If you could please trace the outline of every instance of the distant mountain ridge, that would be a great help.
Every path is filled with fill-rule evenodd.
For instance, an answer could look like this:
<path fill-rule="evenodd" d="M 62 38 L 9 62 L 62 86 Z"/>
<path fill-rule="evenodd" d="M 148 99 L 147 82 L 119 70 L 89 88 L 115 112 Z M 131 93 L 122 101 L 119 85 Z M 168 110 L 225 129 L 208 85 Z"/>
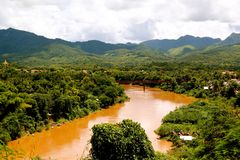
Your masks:
<path fill-rule="evenodd" d="M 226 38 L 226 39 L 221 42 L 221 45 L 230 45 L 240 43 L 240 33 L 232 33 L 231 35 Z"/>
<path fill-rule="evenodd" d="M 125 49 L 130 50 L 128 51 L 135 50 L 141 50 L 143 46 L 150 48 L 154 50 L 160 50 L 159 54 L 166 53 L 164 54 L 179 55 L 184 54 L 193 50 L 203 49 L 210 46 L 220 46 L 236 44 L 240 43 L 240 34 L 236 33 L 233 33 L 223 41 L 219 38 L 203 37 L 196 37 L 189 35 L 183 36 L 177 39 L 150 40 L 142 42 L 138 44 L 130 43 L 125 43 L 127 44 L 122 43 L 116 44 L 108 43 L 96 40 L 92 40 L 83 42 L 72 42 L 61 39 L 50 39 L 43 36 L 40 36 L 30 32 L 10 28 L 6 29 L 0 30 L 0 54 L 14 54 L 19 56 L 24 55 L 31 55 L 35 53 L 39 53 L 49 47 L 48 46 L 56 44 L 55 47 L 58 47 L 58 45 L 65 45 L 67 46 L 65 51 L 67 52 L 68 46 L 78 50 L 82 53 L 82 52 L 94 54 L 103 55 L 110 51 Z"/>
<path fill-rule="evenodd" d="M 24 31 L 17 30 L 12 28 L 11 28 L 4 30 L 0 30 L 0 54 L 7 53 L 27 53 L 34 52 L 49 44 L 57 42 L 58 40 L 49 39 L 42 36 L 39 36 L 33 33 L 28 32 Z"/>
<path fill-rule="evenodd" d="M 227 39 L 221 40 L 220 38 L 202 37 L 196 37 L 189 35 L 183 36 L 177 39 L 164 39 L 160 40 L 158 39 L 145 41 L 141 43 L 148 47 L 155 49 L 158 49 L 165 52 L 172 53 L 171 51 L 174 50 L 184 48 L 184 46 L 191 46 L 196 50 L 200 49 L 200 50 L 208 47 L 217 46 L 224 46 L 229 45 L 240 44 L 240 33 L 233 33 L 226 38 Z M 186 50 L 186 49 L 182 51 L 184 53 L 192 51 L 191 49 Z"/>
<path fill-rule="evenodd" d="M 162 50 L 165 51 L 170 50 L 168 49 L 176 48 L 187 45 L 190 45 L 196 48 L 204 48 L 221 42 L 221 39 L 218 38 L 216 39 L 208 37 L 203 37 L 203 38 L 191 36 L 192 35 L 185 35 L 187 36 L 183 36 L 178 39 L 174 40 L 175 39 L 165 39 L 161 40 L 155 39 L 157 40 L 151 40 L 142 42 L 142 44 L 143 44 L 149 47 Z"/>
<path fill-rule="evenodd" d="M 101 54 L 111 50 L 122 49 L 134 49 L 139 45 L 131 43 L 121 44 L 123 43 L 116 44 L 106 43 L 101 41 L 95 40 L 89 40 L 91 41 L 79 42 L 75 42 L 72 46 L 79 47 L 83 50 L 90 53 Z"/>
<path fill-rule="evenodd" d="M 208 65 L 221 66 L 227 66 L 231 68 L 231 66 L 238 66 L 239 69 L 240 65 L 240 44 L 233 44 L 235 45 L 231 45 L 219 46 L 211 47 L 204 49 L 200 50 L 196 50 L 192 52 L 190 52 L 178 58 L 180 59 L 176 60 L 179 62 L 184 62 Z"/>
<path fill-rule="evenodd" d="M 78 48 L 84 51 L 89 53 L 102 54 L 106 52 L 106 51 L 118 49 L 133 49 L 139 45 L 131 43 L 123 44 L 112 44 L 94 40 L 83 42 L 72 42 L 60 39 L 50 39 L 43 36 L 40 36 L 33 33 L 15 29 L 11 28 L 4 30 L 0 30 L 0 54 L 9 53 L 22 53 L 30 53 L 37 52 L 41 50 L 47 46 L 53 44 L 61 44 L 76 48 Z"/>

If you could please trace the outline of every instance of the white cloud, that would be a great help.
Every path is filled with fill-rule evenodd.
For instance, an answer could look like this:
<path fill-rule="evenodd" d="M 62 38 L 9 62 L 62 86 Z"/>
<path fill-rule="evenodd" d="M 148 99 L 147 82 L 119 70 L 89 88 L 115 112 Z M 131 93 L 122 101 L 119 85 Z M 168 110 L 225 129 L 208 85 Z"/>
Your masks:
<path fill-rule="evenodd" d="M 61 38 L 74 41 L 81 41 L 95 39 L 111 42 L 125 42 L 130 41 L 137 42 L 154 38 L 177 38 L 182 35 L 189 34 L 196 36 L 208 36 L 224 38 L 234 31 L 240 33 L 240 4 L 238 0 L 161 0 L 73 0 L 1 0 L 0 11 L 0 28 L 6 28 L 11 27 L 29 31 L 52 38 Z"/>

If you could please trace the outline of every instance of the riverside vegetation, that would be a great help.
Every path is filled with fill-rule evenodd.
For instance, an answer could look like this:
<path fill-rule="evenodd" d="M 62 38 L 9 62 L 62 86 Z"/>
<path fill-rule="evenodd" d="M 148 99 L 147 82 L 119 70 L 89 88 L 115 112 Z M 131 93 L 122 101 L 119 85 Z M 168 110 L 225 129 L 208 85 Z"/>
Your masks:
<path fill-rule="evenodd" d="M 161 126 L 156 132 L 162 138 L 172 141 L 174 145 L 173 150 L 166 155 L 161 153 L 154 153 L 152 147 L 140 125 L 131 121 L 125 121 L 115 125 L 111 124 L 97 125 L 93 127 L 93 136 L 91 141 L 93 146 L 90 156 L 94 159 L 106 159 L 106 156 L 112 157 L 108 159 L 122 159 L 116 152 L 131 159 L 142 159 L 142 156 L 147 159 L 223 159 L 227 158 L 232 159 L 238 159 L 239 153 L 238 147 L 240 138 L 238 133 L 240 96 L 237 91 L 240 87 L 236 80 L 240 75 L 238 71 L 230 72 L 226 72 L 219 70 L 214 71 L 210 68 L 202 66 L 186 66 L 178 69 L 164 65 L 155 64 L 149 67 L 143 66 L 116 68 L 101 67 L 87 68 L 70 68 L 66 69 L 58 68 L 48 68 L 26 69 L 12 66 L 7 68 L 2 65 L 1 72 L 1 104 L 2 108 L 1 113 L 1 140 L 5 142 L 36 131 L 40 131 L 44 128 L 46 128 L 53 122 L 59 122 L 85 116 L 91 112 L 95 111 L 101 108 L 105 108 L 115 103 L 122 102 L 126 99 L 123 88 L 115 81 L 121 83 L 130 82 L 134 84 L 156 87 L 166 90 L 197 97 L 203 99 L 194 103 L 176 110 L 165 117 Z M 183 141 L 179 139 L 179 133 L 194 136 L 194 141 Z M 134 131 L 133 137 L 126 133 Z M 130 141 L 135 141 L 134 145 L 130 145 Z M 14 154 L 13 150 L 10 155 Z M 207 85 L 208 89 L 204 89 Z M 18 153 L 15 155 L 22 155 Z"/>
<path fill-rule="evenodd" d="M 161 154 L 155 156 L 159 159 L 239 159 L 240 153 L 239 149 L 240 145 L 239 127 L 240 121 L 240 112 L 239 108 L 240 104 L 240 96 L 239 92 L 240 86 L 238 81 L 239 77 L 239 72 L 237 71 L 232 72 L 220 70 L 213 70 L 212 68 L 191 66 L 191 68 L 186 67 L 183 69 L 172 69 L 168 67 L 159 71 L 152 66 L 150 71 L 146 68 L 137 71 L 133 69 L 117 70 L 108 71 L 120 82 L 126 82 L 130 81 L 136 84 L 147 85 L 178 93 L 194 96 L 201 99 L 200 100 L 189 105 L 180 108 L 167 115 L 163 120 L 163 124 L 155 131 L 161 138 L 169 140 L 173 142 L 173 149 L 166 155 Z M 181 140 L 179 135 L 187 135 L 195 137 L 192 141 L 185 141 Z"/>
<path fill-rule="evenodd" d="M 123 102 L 126 98 L 123 88 L 115 82 L 113 78 L 107 76 L 104 72 L 98 71 L 56 70 L 41 70 L 41 73 L 30 73 L 26 70 L 19 70 L 13 67 L 9 68 L 2 68 L 0 75 L 1 79 L 0 84 L 0 102 L 1 106 L 0 111 L 0 137 L 1 141 L 5 142 L 16 139 L 25 134 L 33 133 L 37 131 L 41 131 L 44 127 L 48 127 L 53 122 L 59 122 L 85 116 L 92 112 L 109 106 L 115 103 Z"/>
<path fill-rule="evenodd" d="M 40 131 L 44 128 L 48 128 L 53 122 L 59 122 L 85 116 L 92 112 L 102 108 L 105 108 L 115 103 L 122 102 L 126 99 L 123 88 L 115 81 L 121 83 L 130 82 L 134 84 L 145 85 L 192 96 L 203 99 L 202 100 L 176 110 L 165 117 L 161 126 L 156 132 L 162 138 L 172 141 L 174 145 L 173 150 L 167 155 L 159 153 L 154 153 L 152 147 L 140 125 L 130 121 L 124 121 L 116 125 L 110 124 L 98 125 L 93 127 L 93 136 L 91 141 L 93 146 L 90 156 L 94 159 L 106 159 L 106 155 L 111 159 L 123 159 L 123 157 L 118 157 L 118 153 L 131 159 L 154 159 L 222 159 L 226 158 L 233 159 L 238 159 L 239 153 L 238 147 L 240 138 L 238 133 L 240 96 L 237 91 L 240 87 L 236 81 L 240 75 L 238 71 L 230 72 L 225 72 L 221 70 L 212 71 L 211 68 L 200 66 L 187 66 L 177 69 L 173 66 L 168 66 L 155 64 L 148 67 L 144 66 L 128 67 L 118 68 L 99 67 L 89 68 L 46 68 L 28 69 L 11 66 L 11 67 L 2 66 L 1 71 L 0 92 L 1 90 L 1 121 L 0 125 L 1 133 L 0 135 L 1 141 L 6 142 L 17 138 L 23 135 Z M 183 141 L 179 139 L 178 133 L 190 135 L 194 137 L 193 141 Z M 126 133 L 134 131 L 131 136 Z M 134 145 L 129 143 L 135 141 Z M 207 85 L 208 89 L 204 89 Z"/>

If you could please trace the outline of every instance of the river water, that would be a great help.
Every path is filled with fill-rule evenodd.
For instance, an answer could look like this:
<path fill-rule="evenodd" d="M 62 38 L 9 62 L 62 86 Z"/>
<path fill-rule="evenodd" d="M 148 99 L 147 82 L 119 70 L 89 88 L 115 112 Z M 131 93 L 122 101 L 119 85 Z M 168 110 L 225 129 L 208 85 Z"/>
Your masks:
<path fill-rule="evenodd" d="M 191 103 L 195 98 L 164 91 L 156 88 L 147 88 L 143 91 L 143 87 L 139 86 L 124 85 L 125 91 L 130 99 L 129 101 L 122 104 L 117 104 L 109 108 L 91 114 L 83 118 L 77 119 L 67 123 L 61 126 L 57 126 L 51 129 L 23 137 L 11 142 L 8 144 L 11 148 L 22 151 L 28 156 L 34 156 L 38 155 L 46 159 L 69 160 L 80 159 L 82 156 L 87 155 L 90 147 L 89 140 L 91 137 L 91 129 L 94 124 L 109 122 L 114 123 L 119 122 L 124 119 L 131 119 L 140 123 L 146 132 L 153 145 L 154 149 L 162 152 L 166 152 L 171 149 L 171 142 L 162 140 L 158 140 L 158 136 L 153 131 L 160 126 L 162 118 L 171 111 L 180 106 Z"/>

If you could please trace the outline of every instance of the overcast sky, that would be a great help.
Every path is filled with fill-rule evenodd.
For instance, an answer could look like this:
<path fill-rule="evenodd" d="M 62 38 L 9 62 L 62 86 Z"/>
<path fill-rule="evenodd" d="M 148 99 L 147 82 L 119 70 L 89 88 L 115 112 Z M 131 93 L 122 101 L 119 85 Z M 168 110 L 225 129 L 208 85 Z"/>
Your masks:
<path fill-rule="evenodd" d="M 51 38 L 60 38 L 73 41 L 82 41 L 94 39 L 115 43 L 120 42 L 138 42 L 151 39 L 174 39 L 186 34 L 203 37 L 204 36 L 218 37 L 224 39 L 232 32 L 240 32 L 240 0 L 0 0 L 0 29 L 5 29 L 10 27 L 28 31 Z"/>

